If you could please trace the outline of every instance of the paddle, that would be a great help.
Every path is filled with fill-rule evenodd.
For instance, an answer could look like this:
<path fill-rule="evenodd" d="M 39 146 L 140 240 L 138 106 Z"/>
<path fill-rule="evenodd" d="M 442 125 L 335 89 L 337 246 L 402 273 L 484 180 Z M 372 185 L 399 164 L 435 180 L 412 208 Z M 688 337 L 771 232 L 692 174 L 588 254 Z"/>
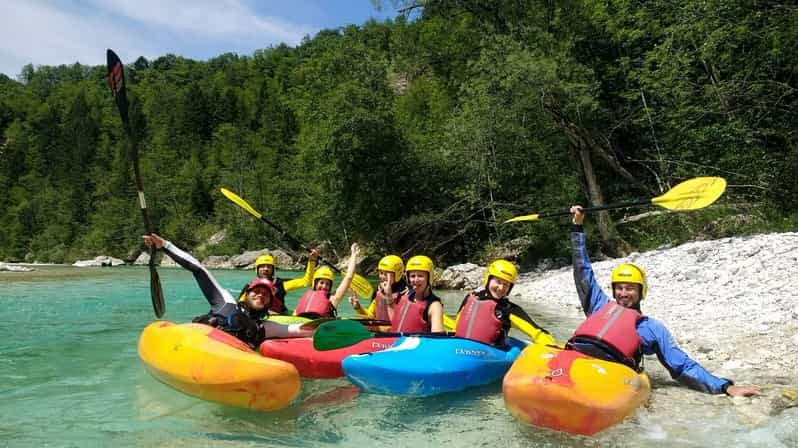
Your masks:
<path fill-rule="evenodd" d="M 283 229 L 267 219 L 263 215 L 257 211 L 247 202 L 235 193 L 225 188 L 221 188 L 221 192 L 231 201 L 258 219 L 269 225 L 281 234 L 285 238 L 307 251 L 311 251 L 306 245 L 289 234 Z M 365 298 L 371 298 L 373 291 L 372 286 L 368 280 L 356 273 L 352 280 L 351 286 L 358 296 Z M 326 263 L 339 274 L 343 274 L 336 266 Z M 319 256 L 319 263 L 325 263 L 325 261 Z"/>
<path fill-rule="evenodd" d="M 661 196 L 650 199 L 645 199 L 585 208 L 582 210 L 586 212 L 644 206 L 654 204 L 672 210 L 693 210 L 703 208 L 715 202 L 725 191 L 726 183 L 725 179 L 718 177 L 697 177 L 680 183 Z M 545 218 L 571 215 L 570 210 L 557 212 L 525 215 L 512 218 L 503 223 L 522 221 L 533 221 Z"/>
<path fill-rule="evenodd" d="M 300 328 L 303 329 L 315 329 L 324 323 L 339 320 L 347 320 L 355 322 L 362 326 L 382 326 L 391 325 L 391 322 L 386 320 L 371 319 L 349 318 L 343 318 L 326 317 L 322 318 L 318 318 L 302 324 Z"/>
<path fill-rule="evenodd" d="M 383 332 L 371 332 L 362 325 L 352 320 L 335 320 L 323 323 L 315 330 L 313 337 L 313 345 L 315 349 L 321 351 L 332 350 L 350 346 L 362 341 L 370 338 L 412 336 L 437 337 L 453 337 L 448 333 L 431 333 L 427 332 L 407 333 Z"/>
<path fill-rule="evenodd" d="M 126 86 L 122 61 L 112 50 L 107 49 L 107 59 L 108 81 L 131 147 L 130 156 L 133 165 L 135 180 L 138 191 L 139 202 L 147 233 L 154 233 L 154 229 L 147 210 L 139 164 L 139 141 L 133 135 L 128 116 L 128 109 L 129 105 L 126 93 Z M 150 283 L 151 298 L 156 318 L 162 317 L 165 311 L 165 306 L 162 289 L 157 271 L 155 267 L 155 259 L 156 249 L 153 245 L 149 250 L 150 257 L 149 261 Z"/>

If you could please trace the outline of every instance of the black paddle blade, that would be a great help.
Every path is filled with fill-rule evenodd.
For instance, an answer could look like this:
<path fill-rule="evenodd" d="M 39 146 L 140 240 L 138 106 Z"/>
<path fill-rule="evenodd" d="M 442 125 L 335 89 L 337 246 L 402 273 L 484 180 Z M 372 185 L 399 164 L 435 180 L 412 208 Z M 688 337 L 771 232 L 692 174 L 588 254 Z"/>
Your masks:
<path fill-rule="evenodd" d="M 123 65 L 120 59 L 112 49 L 107 49 L 107 65 L 108 81 L 110 89 L 115 100 L 123 122 L 126 126 L 129 123 L 128 118 L 128 101 L 126 93 L 126 86 L 124 74 Z"/>
<path fill-rule="evenodd" d="M 165 312 L 165 305 L 159 277 L 154 265 L 150 265 L 150 284 L 151 296 L 154 312 L 157 318 L 161 318 Z"/>

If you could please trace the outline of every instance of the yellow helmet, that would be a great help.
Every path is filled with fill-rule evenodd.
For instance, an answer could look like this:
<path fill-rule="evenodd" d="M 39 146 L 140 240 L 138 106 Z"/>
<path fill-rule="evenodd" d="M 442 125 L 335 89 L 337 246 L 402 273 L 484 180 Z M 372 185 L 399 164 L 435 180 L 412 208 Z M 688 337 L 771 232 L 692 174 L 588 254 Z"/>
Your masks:
<path fill-rule="evenodd" d="M 397 280 L 401 278 L 404 268 L 404 264 L 401 258 L 395 255 L 387 255 L 380 260 L 378 264 L 378 270 L 389 272 L 395 273 L 394 279 Z"/>
<path fill-rule="evenodd" d="M 512 263 L 506 260 L 500 259 L 490 264 L 484 278 L 484 284 L 486 287 L 491 276 L 497 277 L 507 281 L 512 284 L 516 283 L 517 275 L 517 269 Z"/>
<path fill-rule="evenodd" d="M 327 279 L 332 283 L 334 280 L 334 275 L 332 270 L 327 266 L 322 266 L 315 270 L 312 281 L 313 288 L 315 288 L 317 280 L 322 279 Z"/>
<path fill-rule="evenodd" d="M 420 271 L 427 272 L 429 276 L 428 281 L 431 285 L 433 280 L 433 274 L 434 266 L 433 261 L 429 257 L 421 255 L 417 255 L 409 259 L 406 268 L 406 272 L 415 271 Z"/>
<path fill-rule="evenodd" d="M 629 263 L 618 265 L 612 272 L 611 282 L 614 286 L 615 283 L 622 282 L 637 284 L 641 286 L 641 294 L 640 296 L 641 300 L 645 297 L 647 290 L 647 284 L 645 271 L 640 266 Z"/>
<path fill-rule="evenodd" d="M 255 261 L 255 266 L 256 272 L 260 265 L 270 265 L 274 266 L 275 264 L 274 256 L 267 254 L 258 257 Z"/>

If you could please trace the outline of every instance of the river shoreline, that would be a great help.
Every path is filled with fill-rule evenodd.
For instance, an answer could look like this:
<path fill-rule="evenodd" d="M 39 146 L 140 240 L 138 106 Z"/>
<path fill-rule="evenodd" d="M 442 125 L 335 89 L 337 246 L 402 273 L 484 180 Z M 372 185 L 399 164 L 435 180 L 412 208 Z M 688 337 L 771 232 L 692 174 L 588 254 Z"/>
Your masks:
<path fill-rule="evenodd" d="M 738 384 L 759 384 L 765 389 L 762 397 L 751 399 L 734 399 L 735 403 L 762 409 L 748 409 L 752 415 L 773 412 L 774 403 L 786 399 L 782 395 L 798 388 L 798 305 L 792 280 L 798 279 L 798 233 L 773 233 L 686 243 L 676 247 L 633 254 L 624 258 L 593 262 L 593 268 L 605 291 L 609 291 L 610 271 L 620 263 L 629 262 L 642 266 L 648 273 L 648 295 L 642 303 L 642 312 L 663 322 L 681 348 L 715 375 L 732 379 Z M 568 267 L 539 273 L 521 274 L 510 298 L 521 305 L 531 305 L 579 323 L 584 317 L 574 287 L 572 269 Z M 646 368 L 654 371 L 654 382 L 670 383 L 669 377 L 654 357 L 647 357 Z"/>

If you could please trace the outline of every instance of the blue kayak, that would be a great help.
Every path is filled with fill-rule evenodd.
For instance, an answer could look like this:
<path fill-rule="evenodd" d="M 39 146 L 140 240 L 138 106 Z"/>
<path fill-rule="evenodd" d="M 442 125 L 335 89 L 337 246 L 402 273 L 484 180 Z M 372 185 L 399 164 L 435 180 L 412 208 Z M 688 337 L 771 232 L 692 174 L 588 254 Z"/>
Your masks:
<path fill-rule="evenodd" d="M 508 347 L 501 349 L 468 339 L 447 337 L 403 336 L 391 348 L 378 352 L 347 356 L 342 363 L 343 370 L 348 379 L 365 392 L 381 394 L 423 396 L 463 390 L 470 387 L 492 383 L 502 378 L 528 342 L 508 337 Z"/>

